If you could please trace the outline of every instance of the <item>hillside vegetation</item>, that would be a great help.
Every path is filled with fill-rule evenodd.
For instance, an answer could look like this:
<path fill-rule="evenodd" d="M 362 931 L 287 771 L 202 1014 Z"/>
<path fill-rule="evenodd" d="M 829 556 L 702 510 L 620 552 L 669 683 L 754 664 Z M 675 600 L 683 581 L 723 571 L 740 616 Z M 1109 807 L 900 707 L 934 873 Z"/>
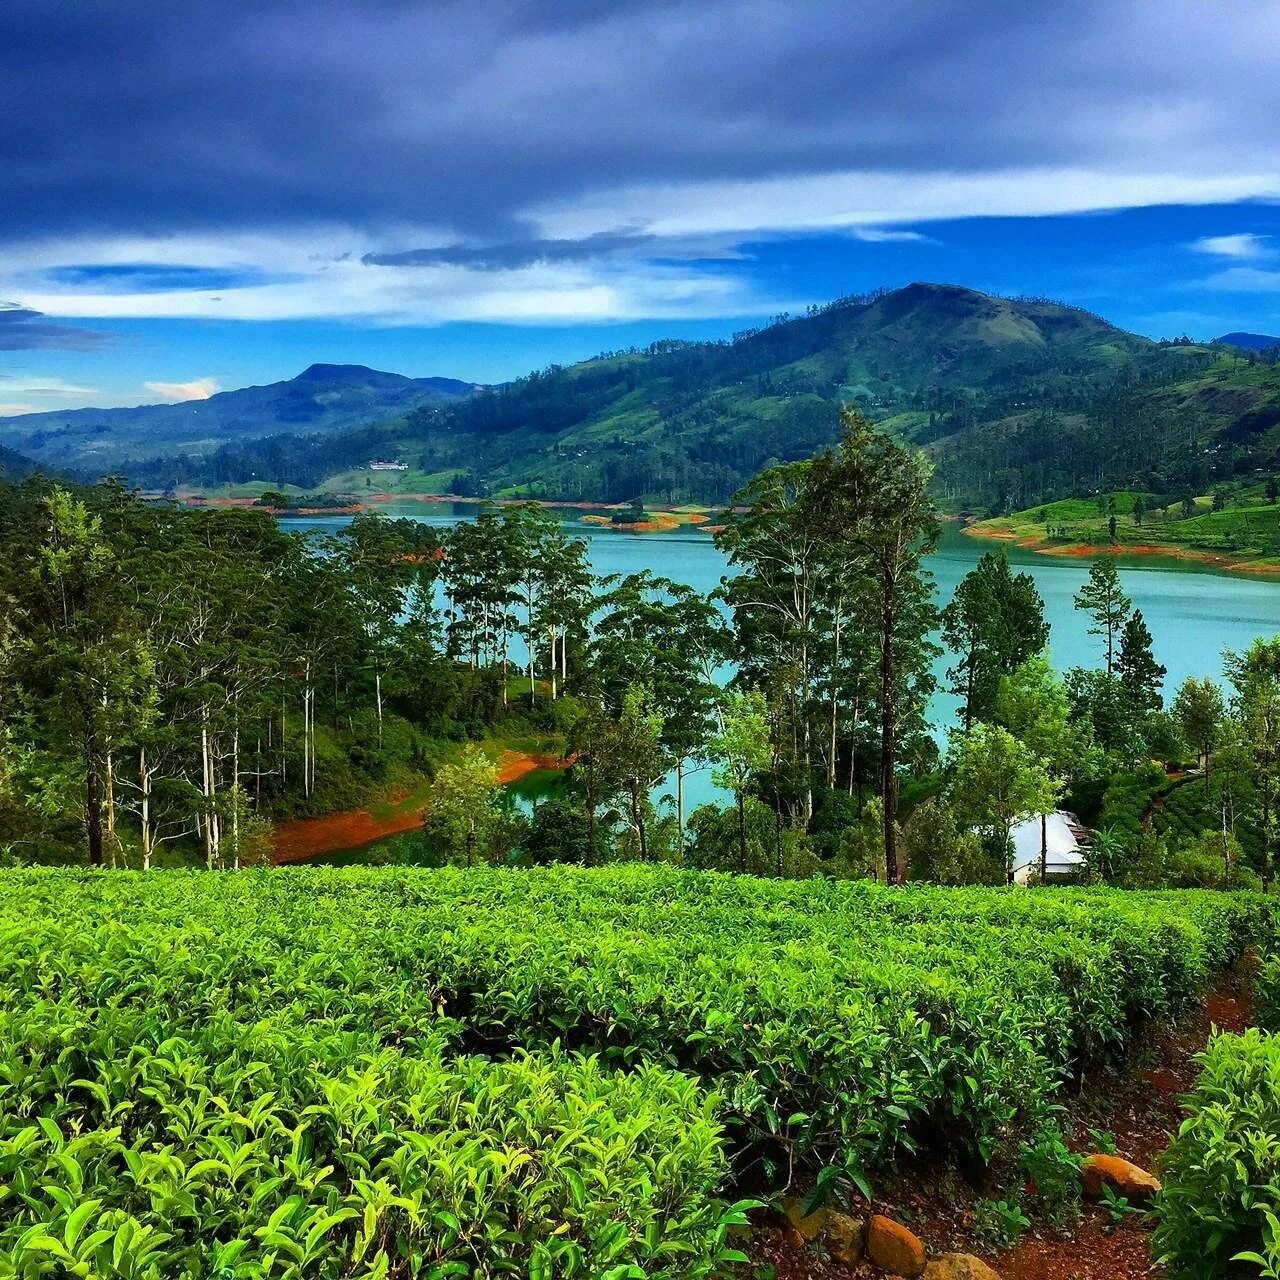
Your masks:
<path fill-rule="evenodd" d="M 1121 330 L 1088 312 L 1044 300 L 995 297 L 952 285 L 916 284 L 895 291 L 844 299 L 721 342 L 663 342 L 537 373 L 461 402 L 426 404 L 398 417 L 325 437 L 235 443 L 196 463 L 174 457 L 132 469 L 133 479 L 159 487 L 190 481 L 211 485 L 255 479 L 368 491 L 384 488 L 388 476 L 365 471 L 371 459 L 394 454 L 412 468 L 404 483 L 459 492 L 581 500 L 724 501 L 767 463 L 807 458 L 837 439 L 837 403 L 857 403 L 869 417 L 932 456 L 937 494 L 952 506 L 1006 511 L 1101 487 L 1134 486 L 1160 493 L 1203 492 L 1209 481 L 1273 468 L 1280 445 L 1280 374 L 1271 355 L 1188 343 L 1157 343 Z"/>

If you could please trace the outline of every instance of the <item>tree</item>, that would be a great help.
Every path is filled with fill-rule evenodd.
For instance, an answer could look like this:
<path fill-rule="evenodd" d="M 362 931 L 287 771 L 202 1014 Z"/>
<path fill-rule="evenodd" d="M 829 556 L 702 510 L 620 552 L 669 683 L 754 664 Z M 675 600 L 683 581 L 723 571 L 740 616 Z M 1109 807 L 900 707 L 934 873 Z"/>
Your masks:
<path fill-rule="evenodd" d="M 1205 791 L 1209 786 L 1212 753 L 1218 741 L 1225 712 L 1225 706 L 1222 691 L 1215 681 L 1209 678 L 1187 677 L 1177 692 L 1172 707 L 1173 713 L 1187 740 L 1196 750 L 1204 772 Z"/>
<path fill-rule="evenodd" d="M 858 557 L 875 592 L 879 615 L 878 638 L 880 666 L 880 794 L 884 804 L 883 823 L 886 874 L 890 883 L 899 881 L 901 868 L 897 847 L 898 754 L 901 711 L 897 697 L 901 690 L 900 667 L 905 661 L 917 664 L 927 642 L 918 627 L 922 613 L 932 613 L 931 606 L 919 607 L 929 588 L 920 560 L 937 542 L 937 521 L 928 490 L 929 471 L 923 459 L 883 432 L 874 431 L 855 406 L 841 408 L 842 440 L 837 450 L 820 456 L 814 463 L 816 509 L 836 548 Z M 904 634 L 899 612 L 908 601 L 914 605 L 914 626 Z"/>
<path fill-rule="evenodd" d="M 616 726 L 616 759 L 618 770 L 629 792 L 631 825 L 636 836 L 640 860 L 649 861 L 648 820 L 650 804 L 649 796 L 654 785 L 667 771 L 667 758 L 662 746 L 663 719 L 661 713 L 653 708 L 650 693 L 642 685 L 633 684 L 625 692 Z"/>
<path fill-rule="evenodd" d="M 1007 876 L 1004 862 L 992 859 L 979 838 L 971 832 L 961 830 L 951 806 L 943 795 L 928 798 L 914 808 L 903 826 L 904 842 L 910 862 L 913 878 L 946 885 L 981 884 L 1003 884 Z"/>
<path fill-rule="evenodd" d="M 1045 768 L 1051 776 L 1066 782 L 1084 776 L 1090 768 L 1094 751 L 1090 734 L 1084 724 L 1073 716 L 1069 697 L 1045 657 L 1036 657 L 1029 660 L 1000 681 L 996 699 L 995 718 L 997 723 L 1008 730 Z M 1041 813 L 1041 879 L 1047 874 L 1047 811 Z"/>
<path fill-rule="evenodd" d="M 1122 590 L 1118 571 L 1113 559 L 1103 556 L 1095 559 L 1091 565 L 1088 579 L 1075 596 L 1075 608 L 1087 613 L 1093 621 L 1088 634 L 1102 636 L 1105 642 L 1107 675 L 1113 674 L 1116 636 L 1132 609 L 1132 603 Z"/>
<path fill-rule="evenodd" d="M 1280 497 L 1280 478 L 1272 474 L 1268 479 L 1265 492 L 1267 500 L 1269 504 L 1275 504 Z"/>
<path fill-rule="evenodd" d="M 979 723 L 967 734 L 959 735 L 952 749 L 950 798 L 958 815 L 971 826 L 984 833 L 993 849 L 1005 859 L 1007 880 L 1012 880 L 1011 832 L 1019 820 L 1055 811 L 1060 783 L 1052 777 L 1036 756 L 1000 726 Z"/>
<path fill-rule="evenodd" d="M 1144 496 L 1139 494 L 1134 497 L 1132 508 L 1132 515 L 1135 524 L 1141 527 L 1146 510 L 1146 502 Z"/>
<path fill-rule="evenodd" d="M 1229 652 L 1223 657 L 1226 671 L 1234 690 L 1232 705 L 1239 728 L 1241 744 L 1249 756 L 1251 778 L 1258 797 L 1258 827 L 1263 846 L 1261 871 L 1264 885 L 1270 887 L 1280 852 L 1280 694 L 1280 634 L 1268 640 L 1258 637 L 1244 654 Z"/>
<path fill-rule="evenodd" d="M 745 693 L 729 692 L 725 694 L 720 709 L 720 729 L 709 742 L 709 752 L 713 760 L 712 778 L 716 785 L 733 793 L 736 808 L 740 870 L 745 873 L 750 869 L 746 806 L 750 788 L 757 775 L 769 768 L 771 755 L 766 703 L 759 691 L 749 691 Z"/>
<path fill-rule="evenodd" d="M 442 766 L 432 783 L 423 827 L 428 843 L 449 861 L 462 852 L 464 865 L 473 866 L 477 853 L 487 858 L 491 852 L 490 840 L 501 824 L 500 787 L 497 767 L 476 744 L 468 744 L 458 759 Z"/>
<path fill-rule="evenodd" d="M 1136 610 L 1124 623 L 1115 670 L 1127 698 L 1135 711 L 1141 714 L 1157 711 L 1163 706 L 1162 688 L 1167 668 L 1155 661 L 1152 648 L 1152 637 L 1140 610 Z"/>
<path fill-rule="evenodd" d="M 991 719 L 998 681 L 1047 646 L 1050 628 L 1045 620 L 1043 601 L 1029 573 L 1013 574 L 1006 554 L 986 553 L 958 585 L 955 596 L 942 612 L 942 638 L 961 659 L 948 673 L 954 682 L 951 690 L 962 697 L 965 730 L 977 720 Z"/>

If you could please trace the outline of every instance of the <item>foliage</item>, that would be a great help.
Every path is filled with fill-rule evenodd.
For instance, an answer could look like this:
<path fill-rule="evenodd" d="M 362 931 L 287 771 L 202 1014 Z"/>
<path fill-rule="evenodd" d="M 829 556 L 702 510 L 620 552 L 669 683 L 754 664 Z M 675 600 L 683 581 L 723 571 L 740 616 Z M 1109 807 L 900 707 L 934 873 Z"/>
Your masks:
<path fill-rule="evenodd" d="M 122 1089 L 134 1089 L 132 1059 L 113 1039 L 97 1063 L 84 1058 L 79 1032 L 45 1036 L 62 1011 L 143 1053 L 192 1054 L 211 1063 L 255 1063 L 275 1035 L 308 1102 L 321 1100 L 307 1064 L 321 1060 L 323 1076 L 364 1080 L 380 1105 L 395 1105 L 396 1088 L 382 1089 L 383 1052 L 424 1058 L 437 1038 L 448 1051 L 553 1053 L 556 1042 L 601 1054 L 601 1068 L 645 1064 L 693 1073 L 720 1095 L 741 1175 L 776 1183 L 793 1170 L 834 1161 L 857 1178 L 926 1143 L 990 1158 L 1041 1132 L 1062 1083 L 1073 1071 L 1123 1049 L 1145 1019 L 1171 1015 L 1242 948 L 1272 934 L 1270 902 L 1226 894 L 1139 895 L 1067 890 L 1050 894 L 844 882 L 761 880 L 640 865 L 593 870 L 561 866 L 546 870 L 353 868 L 280 871 L 234 877 L 167 871 L 132 877 L 43 869 L 8 873 L 0 883 L 0 1002 L 21 1027 L 11 1058 L 47 1053 L 52 1075 L 36 1103 L 7 1113 L 20 1128 L 59 1096 L 85 1132 L 142 1122 L 68 1083 L 119 1070 Z M 243 1086 L 281 1106 L 286 1087 L 273 1070 Z M 662 1150 L 671 1136 L 660 1126 L 653 1139 Z M 217 1123 L 235 1126 L 238 1103 Z"/>
<path fill-rule="evenodd" d="M 952 691 L 963 698 L 964 728 L 979 720 L 988 721 L 994 718 L 1000 681 L 1046 648 L 1050 630 L 1045 620 L 1043 601 L 1029 573 L 1012 574 L 1007 555 L 986 553 L 959 584 L 952 600 L 942 612 L 942 635 L 961 661 L 947 673 L 953 681 Z"/>
<path fill-rule="evenodd" d="M 1267 956 L 1263 961 L 1255 983 L 1256 1016 L 1258 1025 L 1269 1031 L 1280 1031 L 1280 953 Z"/>
<path fill-rule="evenodd" d="M 1188 1099 L 1189 1115 L 1162 1161 L 1163 1190 L 1157 1201 L 1156 1252 L 1175 1276 L 1205 1280 L 1248 1273 L 1273 1278 L 1280 1274 L 1280 1039 L 1254 1028 L 1241 1035 L 1216 1035 L 1199 1060 L 1203 1069 Z"/>
<path fill-rule="evenodd" d="M 1054 811 L 1060 781 L 1050 777 L 1042 761 L 1000 726 L 981 724 L 953 740 L 951 800 L 958 814 L 971 826 L 981 830 L 995 850 L 1009 850 L 1013 826 L 1019 821 Z"/>

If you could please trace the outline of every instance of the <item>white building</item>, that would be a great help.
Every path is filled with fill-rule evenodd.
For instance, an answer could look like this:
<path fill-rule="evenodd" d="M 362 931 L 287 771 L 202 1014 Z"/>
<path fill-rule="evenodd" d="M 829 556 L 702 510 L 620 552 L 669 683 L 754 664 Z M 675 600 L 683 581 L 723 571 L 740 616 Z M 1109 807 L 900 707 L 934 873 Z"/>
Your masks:
<path fill-rule="evenodd" d="M 1059 810 L 1044 818 L 1043 837 L 1047 849 L 1046 879 L 1073 877 L 1079 874 L 1085 861 L 1084 850 L 1089 833 L 1074 813 Z M 1013 848 L 1013 878 L 1016 883 L 1023 884 L 1039 876 L 1042 850 L 1042 820 L 1038 816 L 1015 825 L 1011 833 Z"/>
<path fill-rule="evenodd" d="M 369 465 L 369 471 L 406 471 L 409 469 L 408 464 L 398 461 L 372 461 Z"/>

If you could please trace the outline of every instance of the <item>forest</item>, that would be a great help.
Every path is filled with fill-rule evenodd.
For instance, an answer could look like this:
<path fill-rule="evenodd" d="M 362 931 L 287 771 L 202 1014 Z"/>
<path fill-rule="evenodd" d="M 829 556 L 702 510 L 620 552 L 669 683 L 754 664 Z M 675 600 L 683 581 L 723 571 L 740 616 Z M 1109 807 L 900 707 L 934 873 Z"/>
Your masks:
<path fill-rule="evenodd" d="M 528 503 L 490 510 L 440 536 L 425 524 L 364 513 L 327 536 L 286 534 L 265 510 L 187 508 L 144 500 L 118 482 L 72 491 L 36 478 L 6 490 L 0 512 L 3 727 L 0 845 L 8 859 L 147 867 L 173 862 L 232 868 L 271 860 L 274 820 L 352 809 L 374 796 L 427 781 L 426 818 L 412 855 L 435 864 L 646 861 L 765 874 L 1002 883 L 1009 877 L 1012 829 L 1064 807 L 1098 830 L 1087 850 L 1086 878 L 1135 886 L 1271 884 L 1278 845 L 1280 638 L 1226 656 L 1227 685 L 1193 677 L 1166 699 L 1147 624 L 1125 596 L 1113 560 L 1098 558 L 1076 602 L 1079 626 L 1097 639 L 1098 666 L 1055 673 L 1044 656 L 1050 633 L 1034 583 L 999 554 L 984 555 L 942 610 L 923 562 L 938 529 L 924 461 L 847 409 L 840 445 L 809 461 L 769 467 L 744 488 L 718 537 L 732 571 L 712 598 L 647 572 L 599 582 L 558 516 Z M 498 784 L 494 748 L 531 739 L 547 745 L 570 765 L 562 787 L 527 815 L 514 809 Z M 939 652 L 962 712 L 954 726 L 929 722 Z M 730 803 L 686 808 L 683 778 L 705 767 Z"/>
<path fill-rule="evenodd" d="M 1143 489 L 1169 503 L 1217 484 L 1257 482 L 1280 471 L 1280 375 L 1273 353 L 1138 337 L 1078 308 L 1038 298 L 1003 298 L 945 284 L 916 284 L 842 298 L 717 342 L 664 341 L 541 370 L 449 403 L 432 403 L 349 430 L 320 434 L 270 433 L 191 456 L 139 455 L 122 466 L 132 481 L 148 489 L 207 488 L 255 481 L 358 493 L 376 480 L 364 470 L 371 458 L 399 457 L 417 491 L 583 501 L 727 502 L 754 474 L 774 464 L 804 460 L 837 442 L 836 407 L 849 402 L 900 440 L 923 449 L 934 465 L 933 493 L 946 509 L 995 514 L 1120 487 Z"/>

